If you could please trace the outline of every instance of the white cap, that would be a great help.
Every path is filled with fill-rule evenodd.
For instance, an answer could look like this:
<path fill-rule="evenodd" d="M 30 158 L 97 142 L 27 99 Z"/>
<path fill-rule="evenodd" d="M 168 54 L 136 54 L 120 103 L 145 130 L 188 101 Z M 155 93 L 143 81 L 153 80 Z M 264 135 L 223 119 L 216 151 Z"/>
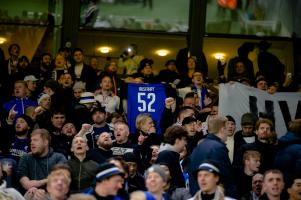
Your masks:
<path fill-rule="evenodd" d="M 29 76 L 25 76 L 24 81 L 37 81 L 40 79 L 38 79 L 33 75 L 27 75 Z"/>

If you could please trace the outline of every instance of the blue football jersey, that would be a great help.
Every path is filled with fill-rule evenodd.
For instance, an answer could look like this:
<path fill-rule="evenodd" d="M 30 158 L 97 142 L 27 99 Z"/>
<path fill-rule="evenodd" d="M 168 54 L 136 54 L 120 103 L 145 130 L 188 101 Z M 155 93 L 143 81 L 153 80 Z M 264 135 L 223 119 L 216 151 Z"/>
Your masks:
<path fill-rule="evenodd" d="M 135 121 L 138 114 L 143 113 L 148 113 L 151 115 L 154 122 L 156 126 L 157 134 L 161 134 L 160 126 L 160 122 L 161 116 L 165 106 L 165 97 L 166 99 L 165 86 L 162 84 L 137 84 L 131 83 L 128 84 L 127 113 L 130 131 L 131 133 L 135 133 Z"/>

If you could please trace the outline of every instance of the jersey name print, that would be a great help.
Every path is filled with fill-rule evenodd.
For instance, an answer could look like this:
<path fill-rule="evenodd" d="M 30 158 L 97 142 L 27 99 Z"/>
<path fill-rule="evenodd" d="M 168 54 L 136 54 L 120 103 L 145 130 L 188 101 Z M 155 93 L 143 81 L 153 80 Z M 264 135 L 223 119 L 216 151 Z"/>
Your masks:
<path fill-rule="evenodd" d="M 161 135 L 160 127 L 160 123 L 161 115 L 164 109 L 165 105 L 165 100 L 166 96 L 165 91 L 165 86 L 162 84 L 138 84 L 130 83 L 128 86 L 128 94 L 127 113 L 130 131 L 131 133 L 135 133 L 135 121 L 138 114 L 143 113 L 148 113 L 151 115 L 154 122 L 156 126 L 157 133 Z"/>

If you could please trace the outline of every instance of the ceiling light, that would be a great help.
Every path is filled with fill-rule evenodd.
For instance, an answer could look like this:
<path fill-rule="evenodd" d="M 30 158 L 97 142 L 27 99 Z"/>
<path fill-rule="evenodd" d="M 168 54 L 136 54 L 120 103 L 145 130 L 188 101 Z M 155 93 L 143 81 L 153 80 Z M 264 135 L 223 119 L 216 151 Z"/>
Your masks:
<path fill-rule="evenodd" d="M 225 54 L 223 53 L 214 53 L 213 56 L 215 59 L 220 60 L 224 60 L 225 58 Z"/>
<path fill-rule="evenodd" d="M 1 44 L 5 43 L 7 39 L 3 37 L 0 37 L 0 44 Z"/>
<path fill-rule="evenodd" d="M 167 56 L 170 52 L 169 51 L 164 49 L 159 49 L 161 50 L 157 50 L 156 53 L 158 56 L 163 56 L 161 57 Z"/>
<path fill-rule="evenodd" d="M 110 52 L 111 50 L 112 52 L 112 48 L 107 46 L 103 46 L 97 49 L 101 52 L 101 53 L 106 54 Z"/>

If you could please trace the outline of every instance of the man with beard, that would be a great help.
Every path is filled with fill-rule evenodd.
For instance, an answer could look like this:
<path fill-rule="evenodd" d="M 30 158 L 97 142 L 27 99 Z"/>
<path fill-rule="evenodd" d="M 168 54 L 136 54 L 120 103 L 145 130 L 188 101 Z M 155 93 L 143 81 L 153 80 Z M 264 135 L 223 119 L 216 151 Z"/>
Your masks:
<path fill-rule="evenodd" d="M 240 121 L 241 129 L 234 134 L 234 154 L 236 154 L 238 150 L 242 145 L 254 142 L 256 137 L 257 137 L 255 133 L 255 124 L 257 120 L 255 116 L 251 113 L 244 113 L 241 117 Z"/>
<path fill-rule="evenodd" d="M 97 170 L 98 166 L 98 164 L 94 161 L 87 158 L 86 155 L 88 148 L 87 142 L 86 138 L 79 136 L 75 136 L 73 140 L 72 139 L 72 143 L 71 152 L 72 150 L 74 156 L 66 163 L 70 166 L 71 172 L 71 185 L 70 187 L 71 193 L 80 192 L 81 192 L 90 187 L 91 183 L 93 180 Z"/>
<path fill-rule="evenodd" d="M 106 132 L 110 133 L 110 137 L 112 135 L 111 132 L 109 125 L 106 122 L 106 112 L 104 107 L 97 107 L 92 110 L 92 119 L 94 123 L 92 126 L 86 127 L 85 131 L 84 129 L 83 131 L 86 136 L 88 143 L 89 149 L 92 149 L 97 148 L 98 144 L 97 146 L 98 137 L 104 132 Z"/>
<path fill-rule="evenodd" d="M 63 126 L 61 130 L 59 141 L 60 142 L 58 151 L 57 152 L 61 153 L 68 159 L 70 159 L 72 155 L 71 149 L 72 143 L 72 141 L 74 137 L 77 133 L 77 131 L 75 125 L 70 121 L 66 121 L 66 122 Z"/>
<path fill-rule="evenodd" d="M 114 125 L 114 132 L 115 140 L 113 143 L 113 147 L 111 148 L 114 156 L 122 156 L 126 153 L 131 152 L 133 152 L 134 148 L 132 144 L 131 144 L 129 140 L 129 136 L 130 134 L 128 125 L 125 122 L 121 121 L 117 121 Z"/>
<path fill-rule="evenodd" d="M 112 143 L 111 134 L 107 132 L 103 132 L 98 138 L 97 142 L 98 148 L 93 149 L 89 151 L 89 156 L 88 154 L 89 159 L 93 160 L 100 164 L 104 163 L 107 160 L 112 157 L 113 157 L 113 153 L 111 149 L 112 145 Z"/>
<path fill-rule="evenodd" d="M 15 135 L 12 139 L 10 144 L 11 144 L 9 151 L 10 157 L 14 159 L 17 163 L 19 161 L 20 157 L 21 157 L 29 152 L 29 149 L 28 149 L 30 141 L 29 138 L 31 128 L 33 128 L 33 123 L 32 119 L 29 116 L 25 115 L 20 115 L 16 120 L 14 128 L 15 128 Z"/>
<path fill-rule="evenodd" d="M 255 127 L 256 131 L 257 138 L 254 143 L 246 144 L 242 145 L 235 156 L 233 163 L 234 167 L 238 169 L 242 169 L 243 165 L 243 154 L 248 150 L 253 150 L 258 151 L 261 155 L 261 163 L 260 172 L 264 172 L 269 169 L 271 169 L 274 161 L 275 156 L 277 152 L 277 146 L 273 143 L 271 142 L 273 137 L 274 137 L 272 133 L 273 126 L 273 122 L 271 120 L 267 119 L 259 119 L 256 123 Z"/>
<path fill-rule="evenodd" d="M 40 57 L 40 63 L 39 74 L 38 76 L 40 80 L 44 82 L 45 81 L 50 79 L 52 74 L 52 70 L 53 70 L 51 54 L 49 53 L 43 53 Z M 42 83 L 41 85 L 43 85 Z"/>
<path fill-rule="evenodd" d="M 66 162 L 66 158 L 62 154 L 54 152 L 52 148 L 49 145 L 51 141 L 51 137 L 49 133 L 46 129 L 35 129 L 31 134 L 31 154 L 28 154 L 21 157 L 18 167 L 17 173 L 21 184 L 24 189 L 27 190 L 31 188 L 39 188 L 44 186 L 47 182 L 47 177 L 50 172 L 51 168 L 57 163 Z"/>

